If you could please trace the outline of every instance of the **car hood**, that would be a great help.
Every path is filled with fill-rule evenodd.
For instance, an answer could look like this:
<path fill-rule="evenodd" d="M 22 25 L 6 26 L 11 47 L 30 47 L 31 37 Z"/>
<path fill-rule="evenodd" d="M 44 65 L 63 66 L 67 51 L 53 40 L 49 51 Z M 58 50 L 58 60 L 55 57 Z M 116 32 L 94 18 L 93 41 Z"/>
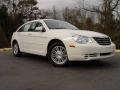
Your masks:
<path fill-rule="evenodd" d="M 59 30 L 61 29 L 57 30 L 58 29 L 54 30 L 56 29 L 50 31 L 57 35 L 61 36 L 65 36 L 63 35 L 67 36 L 71 36 L 76 34 L 79 35 L 90 37 L 109 37 L 107 35 L 100 33 L 92 31 L 84 30 L 62 30 L 64 29 Z"/>

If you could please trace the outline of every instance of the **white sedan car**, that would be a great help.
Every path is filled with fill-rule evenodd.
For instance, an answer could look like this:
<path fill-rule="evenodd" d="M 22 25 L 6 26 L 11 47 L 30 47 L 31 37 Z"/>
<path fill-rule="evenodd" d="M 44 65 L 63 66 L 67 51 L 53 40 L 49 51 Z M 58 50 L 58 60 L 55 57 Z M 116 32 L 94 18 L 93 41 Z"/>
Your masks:
<path fill-rule="evenodd" d="M 11 46 L 13 50 L 13 55 L 16 56 L 21 56 L 23 52 L 24 53 L 27 53 L 45 56 L 47 56 L 49 60 L 53 63 L 53 65 L 59 66 L 63 66 L 67 64 L 70 61 L 85 61 L 94 60 L 112 57 L 115 53 L 115 49 L 116 49 L 115 45 L 112 41 L 107 35 L 96 32 L 84 30 L 80 30 L 76 27 L 67 22 L 58 20 L 48 19 L 42 19 L 40 20 L 36 20 L 28 22 L 24 24 L 13 34 L 11 42 Z"/>

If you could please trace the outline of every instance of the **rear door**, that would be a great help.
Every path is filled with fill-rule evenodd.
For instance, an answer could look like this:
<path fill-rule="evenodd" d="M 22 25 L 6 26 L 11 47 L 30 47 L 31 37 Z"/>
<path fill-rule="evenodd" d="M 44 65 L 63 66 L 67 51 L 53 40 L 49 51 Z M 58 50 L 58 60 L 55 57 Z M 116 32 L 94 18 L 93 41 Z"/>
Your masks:
<path fill-rule="evenodd" d="M 32 34 L 29 32 L 30 26 L 31 28 L 31 23 L 28 23 L 24 25 L 18 30 L 18 35 L 17 35 L 19 39 L 21 51 L 28 52 L 28 51 L 30 47 L 28 44 L 30 40 L 28 37 Z"/>

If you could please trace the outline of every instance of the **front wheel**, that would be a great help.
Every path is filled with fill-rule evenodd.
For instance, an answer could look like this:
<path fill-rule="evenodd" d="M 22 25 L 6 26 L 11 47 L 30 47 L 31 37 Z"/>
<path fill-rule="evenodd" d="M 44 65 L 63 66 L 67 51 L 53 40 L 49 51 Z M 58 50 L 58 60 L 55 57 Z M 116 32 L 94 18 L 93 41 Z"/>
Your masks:
<path fill-rule="evenodd" d="M 53 65 L 58 66 L 64 66 L 68 64 L 69 60 L 68 59 L 67 52 L 65 46 L 61 43 L 55 43 L 52 45 L 51 46 L 49 49 L 48 54 L 48 58 L 52 63 Z"/>

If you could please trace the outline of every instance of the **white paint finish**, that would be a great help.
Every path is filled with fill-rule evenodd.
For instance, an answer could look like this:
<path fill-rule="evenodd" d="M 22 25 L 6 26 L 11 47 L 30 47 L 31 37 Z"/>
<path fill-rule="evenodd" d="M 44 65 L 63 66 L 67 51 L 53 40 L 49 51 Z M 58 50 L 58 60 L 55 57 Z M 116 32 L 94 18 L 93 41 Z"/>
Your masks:
<path fill-rule="evenodd" d="M 47 26 L 44 22 L 44 20 L 35 20 L 27 23 L 37 22 L 41 22 L 46 30 L 46 32 L 18 32 L 19 29 L 14 33 L 11 41 L 12 44 L 13 40 L 17 40 L 20 48 L 21 52 L 25 52 L 33 54 L 41 55 L 45 56 L 47 53 L 47 47 L 49 42 L 54 39 L 58 39 L 62 41 L 64 44 L 67 50 L 69 60 L 71 61 L 76 60 L 90 60 L 103 58 L 107 58 L 113 56 L 115 51 L 115 44 L 113 43 L 110 45 L 103 46 L 98 44 L 93 38 L 94 37 L 108 37 L 107 35 L 96 32 L 83 30 L 68 30 L 64 29 L 54 30 L 49 30 Z M 92 39 L 92 43 L 82 44 L 76 43 L 72 36 L 74 34 L 76 34 L 89 37 Z M 93 54 L 108 53 L 110 52 L 114 53 L 112 55 L 102 56 L 94 57 L 90 57 L 86 59 L 84 58 L 85 54 Z M 69 47 L 70 45 L 74 45 L 76 47 Z M 25 23 L 23 26 L 26 25 Z"/>

